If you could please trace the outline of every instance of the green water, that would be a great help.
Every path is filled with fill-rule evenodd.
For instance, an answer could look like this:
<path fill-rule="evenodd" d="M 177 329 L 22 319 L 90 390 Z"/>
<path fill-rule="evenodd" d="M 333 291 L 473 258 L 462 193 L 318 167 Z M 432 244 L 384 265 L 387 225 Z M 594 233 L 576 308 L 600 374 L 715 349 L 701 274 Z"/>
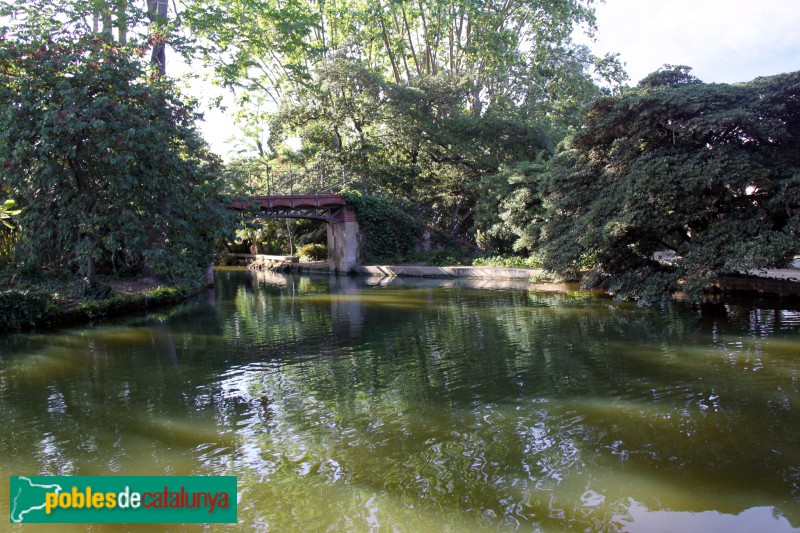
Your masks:
<path fill-rule="evenodd" d="M 216 290 L 179 309 L 102 326 L 0 338 L 0 461 L 3 475 L 190 475 L 233 474 L 239 476 L 239 525 L 138 527 L 134 530 L 405 531 L 581 530 L 597 531 L 785 531 L 800 527 L 800 312 L 729 306 L 727 316 L 711 318 L 675 305 L 647 309 L 579 292 L 547 293 L 516 289 L 462 289 L 431 281 L 405 281 L 399 286 L 379 286 L 362 279 L 290 277 L 218 270 Z M 8 483 L 0 481 L 0 530 L 8 519 Z M 92 531 L 127 531 L 129 527 L 105 525 Z M 53 531 L 48 528 L 16 527 L 20 531 Z"/>

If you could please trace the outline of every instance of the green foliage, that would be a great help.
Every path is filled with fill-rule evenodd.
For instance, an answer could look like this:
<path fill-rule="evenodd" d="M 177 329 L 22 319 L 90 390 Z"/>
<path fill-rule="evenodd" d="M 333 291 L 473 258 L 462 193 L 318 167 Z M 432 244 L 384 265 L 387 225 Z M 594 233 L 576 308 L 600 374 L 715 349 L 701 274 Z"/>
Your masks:
<path fill-rule="evenodd" d="M 184 15 L 185 22 L 210 43 L 203 52 L 223 85 L 236 87 L 249 145 L 258 156 L 262 174 L 266 161 L 289 160 L 298 165 L 341 164 L 363 179 L 358 188 L 364 193 L 393 197 L 414 206 L 414 216 L 454 236 L 469 238 L 483 179 L 520 160 L 534 160 L 541 151 L 551 151 L 567 130 L 578 125 L 580 108 L 609 91 L 599 87 L 597 80 L 616 88 L 626 77 L 616 56 L 600 58 L 571 39 L 576 30 L 594 30 L 594 12 L 591 0 L 542 1 L 402 0 L 381 4 L 360 0 L 343 3 L 299 1 L 192 0 Z M 290 153 L 286 141 L 299 136 L 303 149 Z"/>
<path fill-rule="evenodd" d="M 0 265 L 10 265 L 14 260 L 16 247 L 19 240 L 19 232 L 2 231 L 4 232 L 0 232 Z"/>
<path fill-rule="evenodd" d="M 0 178 L 24 209 L 18 217 L 25 235 L 20 245 L 29 268 L 91 273 L 94 261 L 150 268 L 172 282 L 200 281 L 203 267 L 210 263 L 214 242 L 225 215 L 217 199 L 218 163 L 195 131 L 193 110 L 180 102 L 167 82 L 147 82 L 145 70 L 132 59 L 128 49 L 102 39 L 80 38 L 73 40 L 0 40 L 0 70 L 7 74 L 0 80 L 0 157 Z"/>
<path fill-rule="evenodd" d="M 417 257 L 417 259 L 426 263 L 431 266 L 460 266 L 464 264 L 464 261 L 462 255 L 463 250 L 460 250 L 452 248 L 443 248 L 441 249 L 432 250 Z"/>
<path fill-rule="evenodd" d="M 0 332 L 8 332 L 89 322 L 98 319 L 146 310 L 165 305 L 172 305 L 185 300 L 190 293 L 186 288 L 177 286 L 163 286 L 157 287 L 148 293 L 129 296 L 112 295 L 106 286 L 94 285 L 97 297 L 93 298 L 86 294 L 80 294 L 82 301 L 76 303 L 64 299 L 52 290 L 55 287 L 50 280 L 39 287 L 21 290 L 16 289 L 0 291 Z"/>
<path fill-rule="evenodd" d="M 58 310 L 51 296 L 47 292 L 22 290 L 2 290 L 0 294 L 0 331 L 16 331 L 28 329 L 35 327 L 48 325 L 54 318 Z"/>
<path fill-rule="evenodd" d="M 797 250 L 800 239 L 800 72 L 764 78 L 736 85 L 687 82 L 650 84 L 626 91 L 618 97 L 600 100 L 588 110 L 585 127 L 552 163 L 544 189 L 548 218 L 543 224 L 544 267 L 573 278 L 588 266 L 586 283 L 622 296 L 649 300 L 670 293 L 683 280 L 682 290 L 697 293 L 716 275 L 734 273 L 781 264 Z M 652 256 L 658 250 L 673 250 L 681 258 L 674 266 L 658 264 Z M 684 81 L 688 72 L 679 73 Z"/>
<path fill-rule="evenodd" d="M 11 231 L 0 231 L 0 265 L 7 265 L 13 262 L 16 246 L 19 240 L 19 231 L 12 231 L 16 228 L 8 221 L 12 216 L 20 214 L 21 210 L 14 208 L 16 204 L 14 200 L 9 199 L 0 205 L 0 223 Z"/>
<path fill-rule="evenodd" d="M 375 264 L 403 262 L 414 256 L 417 247 L 422 237 L 423 229 L 422 224 L 403 211 L 395 207 L 386 200 L 352 191 L 343 193 L 347 207 L 355 212 L 359 227 L 364 236 L 364 241 L 361 248 L 363 262 Z"/>
<path fill-rule="evenodd" d="M 513 256 L 491 256 L 487 257 L 480 257 L 473 260 L 472 266 L 489 267 L 521 268 L 528 269 L 536 269 L 541 268 L 541 261 L 538 257 L 532 256 L 527 257 Z"/>
<path fill-rule="evenodd" d="M 146 298 L 150 300 L 185 298 L 188 294 L 186 289 L 181 287 L 160 286 L 153 289 L 149 294 L 144 296 Z"/>
<path fill-rule="evenodd" d="M 540 153 L 535 161 L 524 160 L 502 166 L 498 171 L 481 182 L 476 206 L 475 227 L 479 236 L 476 240 L 480 246 L 492 252 L 504 254 L 512 252 L 532 253 L 538 245 L 540 227 L 545 215 L 545 210 L 541 199 L 542 183 L 547 166 L 544 153 Z"/>
<path fill-rule="evenodd" d="M 297 254 L 302 261 L 325 261 L 328 257 L 328 253 L 327 246 L 323 244 L 313 243 L 298 246 L 297 250 Z"/>
<path fill-rule="evenodd" d="M 650 88 L 667 86 L 672 87 L 683 85 L 695 85 L 702 84 L 701 80 L 690 73 L 692 69 L 684 65 L 674 65 L 666 64 L 658 70 L 644 77 L 638 84 L 638 88 Z"/>
<path fill-rule="evenodd" d="M 81 292 L 79 296 L 88 300 L 106 300 L 112 297 L 112 290 L 110 286 L 97 282 L 91 283 L 84 281 L 81 286 Z"/>
<path fill-rule="evenodd" d="M 14 226 L 10 224 L 8 220 L 14 215 L 17 215 L 22 211 L 17 209 L 15 210 L 16 201 L 9 199 L 2 204 L 0 204 L 0 221 L 3 225 L 9 229 L 14 229 Z"/>
<path fill-rule="evenodd" d="M 227 254 L 223 254 L 215 259 L 214 265 L 229 266 L 241 265 L 244 264 L 243 259 L 232 255 Z"/>
<path fill-rule="evenodd" d="M 401 85 L 384 79 L 360 61 L 337 57 L 321 65 L 317 72 L 316 85 L 300 92 L 299 100 L 284 105 L 272 120 L 270 130 L 276 143 L 291 134 L 298 134 L 304 143 L 301 155 L 308 164 L 328 164 L 345 165 L 350 173 L 362 177 L 356 187 L 364 192 L 402 199 L 415 206 L 415 215 L 424 219 L 427 224 L 450 234 L 464 236 L 475 212 L 475 204 L 481 192 L 478 185 L 501 166 L 518 160 L 535 158 L 536 154 L 555 145 L 556 138 L 543 118 L 526 117 L 513 110 L 491 110 L 478 114 L 463 105 L 465 85 L 457 80 L 443 78 L 415 80 L 415 86 Z"/>
<path fill-rule="evenodd" d="M 183 32 L 179 17 L 169 21 L 170 4 L 166 1 L 150 0 L 139 2 L 128 0 L 27 0 L 0 3 L 0 33 L 9 39 L 26 41 L 30 39 L 55 40 L 75 39 L 81 36 L 116 42 L 131 49 L 145 67 L 147 51 L 151 52 L 148 63 L 154 67 L 154 75 L 163 75 L 164 57 L 164 46 L 168 43 L 171 49 L 187 57 L 194 49 L 193 39 Z"/>
<path fill-rule="evenodd" d="M 145 12 L 141 8 L 141 3 L 122 0 L 94 0 L 88 1 L 66 0 L 27 0 L 23 2 L 9 2 L 0 7 L 0 14 L 4 17 L 3 22 L 7 35 L 13 38 L 25 38 L 31 35 L 46 37 L 62 35 L 66 32 L 85 35 L 93 33 L 97 36 L 112 38 L 112 33 L 116 33 L 116 39 L 123 42 L 131 40 L 142 41 L 146 39 L 148 26 Z"/>
<path fill-rule="evenodd" d="M 621 67 L 614 56 L 599 58 L 589 55 L 588 48 L 572 42 L 573 29 L 583 27 L 591 33 L 595 23 L 591 0 L 535 1 L 461 0 L 447 4 L 438 0 L 401 0 L 384 5 L 362 0 L 341 3 L 320 3 L 309 0 L 283 2 L 276 0 L 192 0 L 183 14 L 183 20 L 209 43 L 202 52 L 224 85 L 244 87 L 246 100 L 260 93 L 278 102 L 289 93 L 314 85 L 312 74 L 323 61 L 340 54 L 355 59 L 384 78 L 399 85 L 437 77 L 463 81 L 463 104 L 477 111 L 522 101 L 545 112 L 579 104 L 588 85 L 591 94 L 597 90 L 591 74 L 606 79 L 618 79 Z"/>
<path fill-rule="evenodd" d="M 165 305 L 173 305 L 185 300 L 190 293 L 185 287 L 175 286 L 158 286 L 148 293 L 134 295 L 130 296 L 114 295 L 101 300 L 90 300 L 84 301 L 73 307 L 61 310 L 55 319 L 60 323 L 79 323 L 146 310 Z"/>
<path fill-rule="evenodd" d="M 257 253 L 276 255 L 282 255 L 297 254 L 299 247 L 305 244 L 319 244 L 325 246 L 322 242 L 327 240 L 326 224 L 314 220 L 292 219 L 259 219 L 256 212 L 249 216 L 246 212 L 240 220 L 239 226 L 235 231 L 235 240 L 226 244 L 228 251 L 235 253 L 251 253 L 254 245 Z"/>

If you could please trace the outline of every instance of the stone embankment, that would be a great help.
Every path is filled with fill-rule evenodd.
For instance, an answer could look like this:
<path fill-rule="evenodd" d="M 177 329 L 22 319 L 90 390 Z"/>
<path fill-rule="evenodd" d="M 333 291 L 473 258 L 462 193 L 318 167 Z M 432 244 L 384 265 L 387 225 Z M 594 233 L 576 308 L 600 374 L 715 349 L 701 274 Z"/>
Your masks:
<path fill-rule="evenodd" d="M 409 277 L 462 279 L 477 282 L 484 280 L 494 280 L 514 282 L 518 284 L 534 284 L 538 287 L 547 288 L 558 287 L 562 289 L 566 287 L 575 288 L 573 284 L 564 285 L 538 282 L 547 278 L 547 273 L 542 269 L 505 268 L 501 267 L 444 267 L 409 265 L 376 265 L 374 266 L 356 266 L 349 271 L 353 274 L 391 279 Z M 722 292 L 748 295 L 796 299 L 800 298 L 800 268 L 787 268 L 785 269 L 770 269 L 751 271 L 748 275 L 720 277 L 712 287 Z M 297 263 L 296 268 L 306 271 L 331 271 L 328 262 L 316 262 L 314 263 Z"/>

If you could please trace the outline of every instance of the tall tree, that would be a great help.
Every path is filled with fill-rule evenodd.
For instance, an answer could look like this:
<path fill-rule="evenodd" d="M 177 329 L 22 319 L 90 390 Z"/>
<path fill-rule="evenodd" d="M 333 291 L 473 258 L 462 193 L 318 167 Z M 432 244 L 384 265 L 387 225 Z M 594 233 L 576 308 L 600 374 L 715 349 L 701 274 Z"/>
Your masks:
<path fill-rule="evenodd" d="M 0 128 L 4 133 L 0 140 L 0 179 L 11 188 L 23 209 L 19 218 L 26 233 L 24 242 L 28 265 L 44 268 L 76 269 L 92 281 L 99 260 L 113 266 L 123 263 L 135 268 L 151 265 L 172 280 L 193 279 L 210 263 L 214 236 L 219 228 L 220 210 L 215 202 L 218 164 L 194 129 L 194 112 L 177 99 L 167 82 L 147 82 L 143 68 L 120 45 L 90 36 L 71 40 L 0 41 Z M 165 239 L 150 239 L 154 231 Z"/>
<path fill-rule="evenodd" d="M 618 97 L 599 100 L 587 112 L 585 125 L 573 139 L 570 148 L 555 158 L 545 192 L 548 217 L 543 229 L 546 268 L 573 276 L 588 266 L 587 284 L 626 296 L 649 298 L 664 295 L 684 281 L 683 290 L 698 291 L 715 275 L 746 272 L 752 269 L 780 264 L 800 248 L 800 72 L 762 78 L 743 84 L 704 84 L 690 74 L 687 67 L 669 65 Z M 652 256 L 659 250 L 672 250 L 681 258 L 674 266 L 659 264 Z"/>
<path fill-rule="evenodd" d="M 360 187 L 403 199 L 430 223 L 453 234 L 461 234 L 474 213 L 477 191 L 475 184 L 503 164 L 530 157 L 554 143 L 543 121 L 526 120 L 512 113 L 497 113 L 493 110 L 477 116 L 464 106 L 462 97 L 467 89 L 438 78 L 422 79 L 416 86 L 398 85 L 358 61 L 340 57 L 321 63 L 318 67 L 313 85 L 302 91 L 296 104 L 285 104 L 273 117 L 271 125 L 272 138 L 280 140 L 289 132 L 299 134 L 304 144 L 300 155 L 307 161 L 343 165 L 362 177 Z"/>
<path fill-rule="evenodd" d="M 86 35 L 91 34 L 100 35 L 123 44 L 127 44 L 132 30 L 136 40 L 143 41 L 146 37 L 146 26 L 143 12 L 137 5 L 126 0 L 91 0 L 87 1 L 65 0 L 29 0 L 24 2 L 6 4 L 0 8 L 0 15 L 4 16 L 3 29 L 9 38 L 24 37 L 32 35 L 47 36 L 66 34 Z"/>
<path fill-rule="evenodd" d="M 189 51 L 188 39 L 181 35 L 176 24 L 169 24 L 169 0 L 147 0 L 141 4 L 127 0 L 27 0 L 29 1 L 0 6 L 0 29 L 8 38 L 25 39 L 33 36 L 46 37 L 95 35 L 122 45 L 131 45 L 134 49 L 151 48 L 150 62 L 153 70 L 157 76 L 164 76 L 166 66 L 166 44 L 170 43 L 178 51 Z"/>
<path fill-rule="evenodd" d="M 154 70 L 160 77 L 166 75 L 166 39 L 165 35 L 168 18 L 168 0 L 147 0 L 148 14 L 148 18 L 150 21 L 150 39 L 152 47 L 151 59 L 151 63 Z"/>
<path fill-rule="evenodd" d="M 271 148 L 278 151 L 281 140 L 297 135 L 304 141 L 302 155 L 309 162 L 329 161 L 344 164 L 390 193 L 411 200 L 431 224 L 462 234 L 474 215 L 479 181 L 513 159 L 534 159 L 540 151 L 551 148 L 565 129 L 576 124 L 580 107 L 602 94 L 596 79 L 619 83 L 624 76 L 615 57 L 597 58 L 572 41 L 573 30 L 582 25 L 592 31 L 594 18 L 591 2 L 582 0 L 538 1 L 505 0 L 444 2 L 437 0 L 374 2 L 351 0 L 333 3 L 304 0 L 281 2 L 274 0 L 195 0 L 184 16 L 197 34 L 207 40 L 204 54 L 223 84 L 236 88 L 243 104 L 254 101 L 253 92 L 271 98 L 275 110 L 271 124 Z M 260 106 L 252 122 L 261 121 L 264 109 Z"/>
<path fill-rule="evenodd" d="M 439 0 L 376 2 L 349 0 L 334 3 L 305 0 L 282 2 L 275 0 L 194 0 L 184 15 L 198 36 L 207 38 L 206 56 L 225 84 L 263 91 L 271 95 L 276 103 L 295 94 L 297 89 L 311 82 L 315 67 L 321 59 L 342 53 L 379 72 L 397 84 L 410 83 L 415 79 L 444 76 L 469 86 L 463 96 L 473 113 L 480 113 L 490 106 L 524 101 L 541 105 L 575 97 L 575 88 L 591 77 L 591 72 L 605 79 L 617 79 L 620 65 L 611 57 L 597 58 L 572 41 L 573 29 L 583 26 L 591 33 L 595 22 L 590 0 L 533 1 L 505 0 L 443 2 Z M 580 63 L 578 71 L 568 65 Z"/>

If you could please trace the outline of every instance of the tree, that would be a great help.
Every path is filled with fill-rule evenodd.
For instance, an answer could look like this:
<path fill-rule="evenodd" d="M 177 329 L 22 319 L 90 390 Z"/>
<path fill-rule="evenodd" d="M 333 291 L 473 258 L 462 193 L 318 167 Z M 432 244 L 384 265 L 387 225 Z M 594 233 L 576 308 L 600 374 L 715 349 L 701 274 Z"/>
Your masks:
<path fill-rule="evenodd" d="M 614 85 L 625 78 L 616 57 L 597 58 L 572 41 L 573 30 L 581 26 L 593 30 L 594 16 L 590 1 L 572 0 L 554 2 L 509 0 L 443 2 L 439 0 L 376 2 L 349 0 L 343 3 L 223 0 L 195 0 L 185 13 L 185 20 L 206 43 L 204 52 L 222 84 L 236 89 L 243 104 L 259 100 L 253 93 L 273 99 L 270 137 L 273 153 L 292 135 L 303 139 L 302 160 L 311 164 L 329 161 L 347 166 L 383 193 L 403 199 L 430 224 L 465 236 L 474 215 L 480 181 L 514 159 L 532 160 L 555 145 L 567 129 L 577 124 L 578 109 L 604 93 L 595 81 L 604 80 Z M 243 120 L 260 125 L 264 113 L 261 105 Z"/>
<path fill-rule="evenodd" d="M 600 99 L 586 112 L 586 123 L 565 151 L 553 160 L 545 186 L 545 202 L 549 216 L 543 225 L 544 267 L 575 277 L 583 268 L 589 268 L 587 284 L 625 296 L 649 299 L 667 294 L 683 282 L 682 291 L 698 292 L 716 275 L 747 272 L 752 269 L 780 264 L 798 249 L 800 223 L 800 72 L 756 79 L 752 82 L 732 85 L 698 83 L 684 67 L 667 67 L 618 97 Z M 674 267 L 653 260 L 654 251 L 672 250 L 681 258 Z"/>
<path fill-rule="evenodd" d="M 0 13 L 3 17 L 4 30 L 8 38 L 28 38 L 35 36 L 42 38 L 69 33 L 76 34 L 101 36 L 125 45 L 132 36 L 134 41 L 144 42 L 147 36 L 144 13 L 135 3 L 127 0 L 91 0 L 87 1 L 65 0 L 28 0 L 24 2 L 8 3 L 0 8 Z"/>
<path fill-rule="evenodd" d="M 0 6 L 0 32 L 10 39 L 21 40 L 56 38 L 78 35 L 91 36 L 138 48 L 151 48 L 150 64 L 155 76 L 165 75 L 167 42 L 180 53 L 191 51 L 190 40 L 180 33 L 180 20 L 170 25 L 168 0 L 146 0 L 140 3 L 128 0 L 27 0 Z"/>
<path fill-rule="evenodd" d="M 621 71 L 615 57 L 597 58 L 590 55 L 587 48 L 573 43 L 571 36 L 574 29 L 583 26 L 590 32 L 594 29 L 594 13 L 589 0 L 564 0 L 556 2 L 505 0 L 444 2 L 437 0 L 378 2 L 359 0 L 332 3 L 307 0 L 284 2 L 273 0 L 193 0 L 183 16 L 199 36 L 206 39 L 205 55 L 224 84 L 267 93 L 278 103 L 312 82 L 316 67 L 323 60 L 340 54 L 357 60 L 396 84 L 411 83 L 416 79 L 446 77 L 469 86 L 463 96 L 472 112 L 480 113 L 488 107 L 521 102 L 550 104 L 577 96 L 576 86 L 591 78 L 590 71 L 605 79 L 616 79 Z M 582 66 L 579 70 L 564 67 L 577 62 Z"/>
<path fill-rule="evenodd" d="M 545 214 L 542 198 L 542 184 L 547 166 L 545 157 L 548 153 L 543 150 L 535 161 L 524 160 L 501 166 L 496 173 L 489 176 L 481 182 L 477 192 L 475 227 L 481 238 L 476 241 L 481 247 L 493 252 L 503 254 L 514 252 L 529 255 L 535 251 L 539 244 L 539 233 Z"/>
<path fill-rule="evenodd" d="M 222 84 L 236 89 L 244 105 L 255 92 L 271 99 L 274 105 L 298 103 L 304 97 L 304 90 L 315 86 L 319 67 L 346 57 L 396 85 L 423 86 L 429 81 L 458 88 L 459 104 L 476 117 L 491 109 L 496 113 L 514 110 L 525 116 L 547 117 L 558 127 L 573 125 L 581 107 L 603 93 L 595 81 L 603 81 L 614 87 L 627 78 L 616 56 L 595 57 L 586 46 L 574 44 L 572 34 L 578 27 L 591 35 L 595 24 L 592 0 L 535 1 L 507 0 L 443 2 L 439 0 L 377 2 L 354 0 L 333 3 L 304 0 L 283 3 L 275 0 L 192 0 L 183 14 L 184 21 L 204 44 L 200 48 Z"/>
<path fill-rule="evenodd" d="M 362 177 L 361 188 L 404 200 L 433 225 L 454 235 L 462 232 L 474 213 L 478 191 L 475 185 L 503 164 L 534 157 L 537 152 L 554 146 L 555 142 L 546 122 L 529 120 L 514 113 L 503 113 L 491 109 L 478 116 L 463 106 L 465 86 L 438 79 L 419 80 L 415 86 L 395 84 L 361 62 L 344 57 L 337 57 L 319 64 L 313 85 L 300 92 L 297 103 L 283 105 L 273 117 L 270 128 L 274 146 L 290 133 L 298 135 L 304 143 L 300 155 L 307 163 L 344 165 L 352 172 Z"/>
<path fill-rule="evenodd" d="M 666 64 L 662 67 L 646 76 L 638 83 L 638 87 L 643 88 L 649 88 L 667 86 L 673 87 L 683 85 L 698 85 L 703 83 L 700 79 L 691 74 L 691 67 L 683 65 L 674 65 Z"/>
<path fill-rule="evenodd" d="M 99 259 L 114 267 L 124 262 L 136 269 L 147 261 L 172 281 L 184 281 L 200 275 L 200 268 L 210 263 L 213 242 L 222 216 L 216 201 L 218 163 L 195 131 L 193 110 L 179 101 L 167 82 L 147 82 L 143 68 L 129 57 L 128 49 L 100 38 L 78 37 L 73 40 L 0 41 L 0 132 L 0 176 L 24 208 L 19 217 L 25 232 L 24 247 L 27 264 L 42 268 L 77 270 L 93 282 Z M 156 242 L 147 237 L 155 232 L 166 237 Z"/>

